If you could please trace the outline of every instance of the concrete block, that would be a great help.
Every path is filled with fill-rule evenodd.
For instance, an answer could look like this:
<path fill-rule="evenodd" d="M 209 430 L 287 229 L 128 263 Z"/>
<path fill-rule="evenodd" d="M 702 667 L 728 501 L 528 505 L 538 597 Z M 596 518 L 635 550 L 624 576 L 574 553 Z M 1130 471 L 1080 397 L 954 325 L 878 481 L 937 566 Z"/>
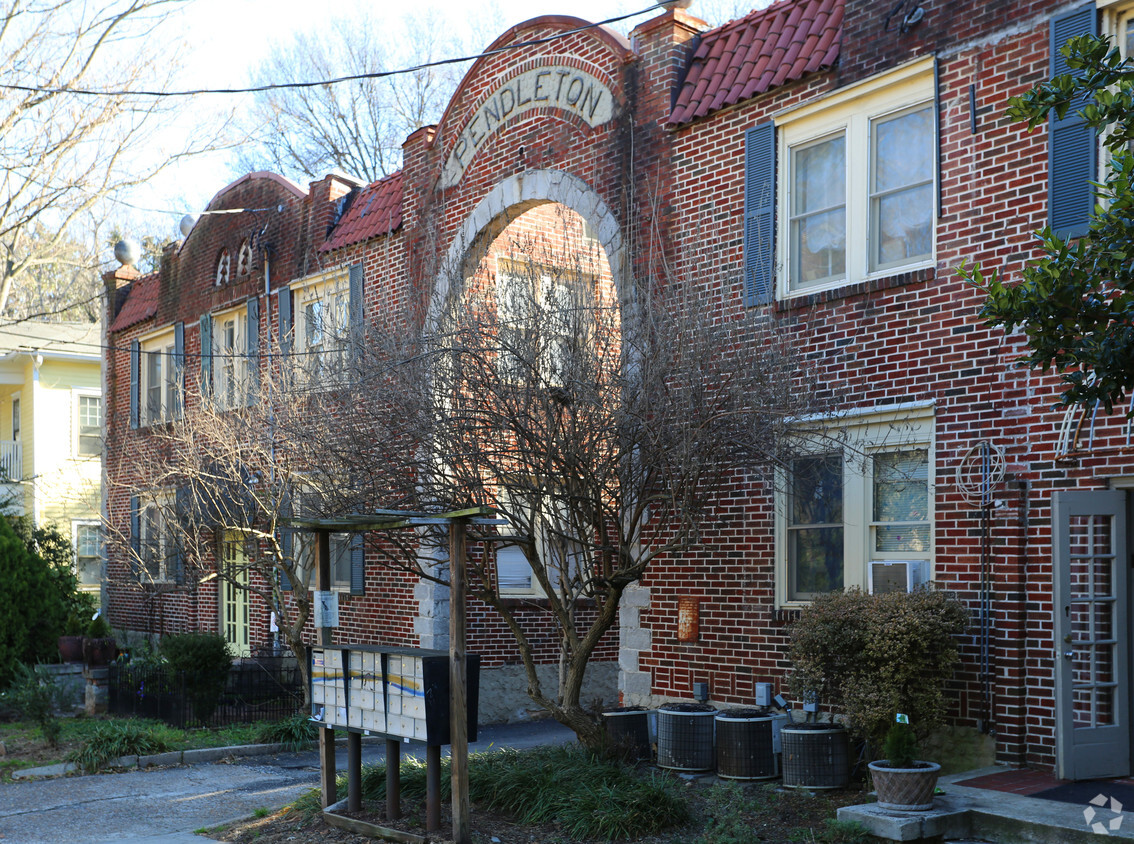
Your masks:
<path fill-rule="evenodd" d="M 970 800 L 952 795 L 938 795 L 934 801 L 934 807 L 927 811 L 900 812 L 883 809 L 876 804 L 843 807 L 837 810 L 837 819 L 857 822 L 883 841 L 916 842 L 931 839 L 967 837 L 970 833 Z"/>
<path fill-rule="evenodd" d="M 639 628 L 624 628 L 620 629 L 620 649 L 647 650 L 650 648 L 652 641 L 652 633 L 647 629 Z"/>
<path fill-rule="evenodd" d="M 620 615 L 619 619 L 620 629 L 633 628 L 637 628 L 640 623 L 640 616 L 641 610 L 636 607 L 630 607 L 622 606 L 620 609 Z"/>
<path fill-rule="evenodd" d="M 620 608 L 648 608 L 650 604 L 650 587 L 640 587 L 630 586 L 624 592 L 620 604 Z"/>
<path fill-rule="evenodd" d="M 163 753 L 145 756 L 141 756 L 137 758 L 138 767 L 143 768 L 154 766 L 169 766 L 181 764 L 183 755 L 183 751 L 172 751 Z"/>
<path fill-rule="evenodd" d="M 640 652 L 636 650 L 625 649 L 620 651 L 619 656 L 619 668 L 625 672 L 637 672 L 639 669 L 639 662 Z"/>

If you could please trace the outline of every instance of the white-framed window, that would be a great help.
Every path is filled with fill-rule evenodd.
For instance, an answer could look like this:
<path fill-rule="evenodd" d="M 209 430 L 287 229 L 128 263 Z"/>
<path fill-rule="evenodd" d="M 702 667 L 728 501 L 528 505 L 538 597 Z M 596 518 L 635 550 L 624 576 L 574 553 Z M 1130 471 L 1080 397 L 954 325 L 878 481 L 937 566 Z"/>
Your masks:
<path fill-rule="evenodd" d="M 19 394 L 17 393 L 13 395 L 11 402 L 11 423 L 12 439 L 19 442 L 21 431 L 21 402 Z"/>
<path fill-rule="evenodd" d="M 177 370 L 175 355 L 175 337 L 172 329 L 141 339 L 140 344 L 141 353 L 140 386 L 141 407 L 140 412 L 140 425 L 158 424 L 173 419 L 175 411 L 180 374 Z"/>
<path fill-rule="evenodd" d="M 245 405 L 250 387 L 250 364 L 248 356 L 248 329 L 247 308 L 243 307 L 213 316 L 212 338 L 213 342 L 213 386 L 215 399 L 223 410 Z"/>
<path fill-rule="evenodd" d="M 500 529 L 506 540 L 498 543 L 495 550 L 497 586 L 498 593 L 503 596 L 529 597 L 544 597 L 546 593 L 533 570 L 528 554 L 535 553 L 545 569 L 552 587 L 558 591 L 566 584 L 569 590 L 580 578 L 587 559 L 587 551 L 567 529 L 568 518 L 564 516 L 557 518 L 553 502 L 546 500 L 538 504 L 534 512 L 514 513 L 513 519 L 531 523 L 534 534 L 529 538 L 514 526 L 506 526 Z M 563 578 L 570 582 L 563 585 Z"/>
<path fill-rule="evenodd" d="M 572 351 L 587 341 L 593 277 L 583 275 L 578 278 L 521 259 L 500 261 L 496 278 L 497 329 L 500 346 L 499 371 L 503 378 L 555 386 L 562 384 L 570 369 Z"/>
<path fill-rule="evenodd" d="M 869 588 L 871 565 L 905 562 L 928 574 L 933 568 L 934 465 L 933 460 L 933 407 L 913 404 L 800 422 L 795 433 L 799 451 L 778 479 L 776 516 L 777 604 L 789 606 L 803 604 L 821 593 L 855 587 Z"/>
<path fill-rule="evenodd" d="M 344 383 L 346 379 L 350 338 L 350 294 L 348 269 L 342 268 L 317 276 L 294 288 L 295 328 L 294 350 L 299 369 L 306 377 L 309 383 L 331 385 Z"/>
<path fill-rule="evenodd" d="M 75 421 L 74 432 L 74 454 L 81 458 L 96 458 L 102 455 L 101 429 L 102 425 L 102 398 L 99 393 L 91 391 L 75 391 L 73 412 Z"/>
<path fill-rule="evenodd" d="M 177 578 L 176 565 L 177 536 L 175 525 L 171 524 L 173 497 L 172 493 L 162 492 L 142 501 L 139 517 L 139 535 L 137 549 L 140 567 L 139 573 L 146 582 L 171 582 Z"/>
<path fill-rule="evenodd" d="M 101 583 L 101 555 L 102 548 L 101 529 L 98 522 L 77 520 L 72 522 L 72 536 L 75 553 L 75 570 L 81 587 L 87 590 L 99 587 Z"/>
<path fill-rule="evenodd" d="M 932 59 L 922 60 L 842 90 L 831 96 L 784 113 L 775 118 L 779 137 L 779 231 L 780 295 L 788 297 L 933 265 L 935 248 L 937 157 L 937 124 Z"/>

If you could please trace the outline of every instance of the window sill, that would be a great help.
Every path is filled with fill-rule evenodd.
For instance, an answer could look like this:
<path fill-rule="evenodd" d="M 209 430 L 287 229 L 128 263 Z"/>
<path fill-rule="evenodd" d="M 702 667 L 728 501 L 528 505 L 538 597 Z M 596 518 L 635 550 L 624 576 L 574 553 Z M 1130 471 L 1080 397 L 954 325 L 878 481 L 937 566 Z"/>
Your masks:
<path fill-rule="evenodd" d="M 873 278 L 858 282 L 779 300 L 775 304 L 777 312 L 785 312 L 840 300 L 860 295 L 883 291 L 911 284 L 932 281 L 936 278 L 936 266 L 929 266 L 890 275 Z"/>

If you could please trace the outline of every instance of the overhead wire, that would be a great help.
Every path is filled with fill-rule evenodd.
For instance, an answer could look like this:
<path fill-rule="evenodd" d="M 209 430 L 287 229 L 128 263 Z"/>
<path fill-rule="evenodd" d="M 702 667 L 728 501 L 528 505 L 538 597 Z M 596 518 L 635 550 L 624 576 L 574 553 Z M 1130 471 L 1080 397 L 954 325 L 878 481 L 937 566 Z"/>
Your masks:
<path fill-rule="evenodd" d="M 62 94 L 103 97 L 146 97 L 161 98 L 258 93 L 276 90 L 304 89 L 335 85 L 348 82 L 385 78 L 418 72 L 423 70 L 474 61 L 513 51 L 553 42 L 592 29 L 658 11 L 658 6 L 654 5 L 642 10 L 606 19 L 552 35 L 511 44 L 471 55 L 437 60 L 405 68 L 348 75 L 313 81 L 274 83 L 245 87 L 188 89 L 175 91 L 145 90 L 105 90 L 82 88 L 23 85 L 12 83 L 0 83 L 0 89 L 14 90 L 31 93 Z"/>

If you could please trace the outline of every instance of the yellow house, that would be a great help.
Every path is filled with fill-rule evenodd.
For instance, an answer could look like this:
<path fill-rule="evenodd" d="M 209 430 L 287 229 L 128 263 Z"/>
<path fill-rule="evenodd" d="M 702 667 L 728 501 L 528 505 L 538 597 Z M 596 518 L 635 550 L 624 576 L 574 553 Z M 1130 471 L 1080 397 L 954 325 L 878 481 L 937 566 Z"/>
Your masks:
<path fill-rule="evenodd" d="M 101 547 L 100 543 L 103 403 L 101 377 L 101 329 L 98 323 L 52 323 L 29 321 L 0 328 L 0 503 L 8 512 L 32 516 L 36 525 L 55 523 L 72 541 L 76 551 L 75 567 L 84 590 L 97 593 L 101 583 Z"/>

